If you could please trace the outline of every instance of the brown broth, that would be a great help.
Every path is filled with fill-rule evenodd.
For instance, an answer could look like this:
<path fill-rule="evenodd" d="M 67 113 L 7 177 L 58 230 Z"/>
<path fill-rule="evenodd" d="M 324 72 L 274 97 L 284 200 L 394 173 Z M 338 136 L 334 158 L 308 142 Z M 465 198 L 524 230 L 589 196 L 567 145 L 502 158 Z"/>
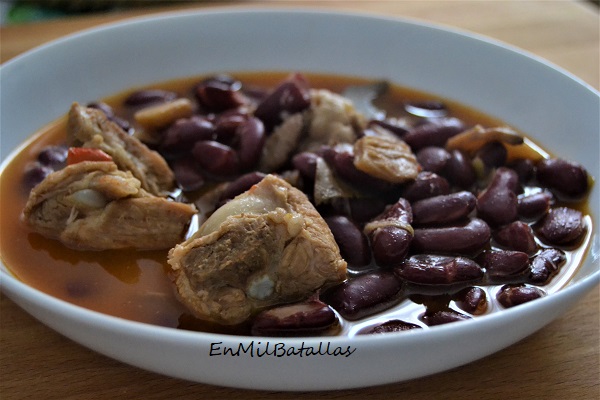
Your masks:
<path fill-rule="evenodd" d="M 20 217 L 28 196 L 22 185 L 22 176 L 27 164 L 32 161 L 45 146 L 64 143 L 66 133 L 66 118 L 61 118 L 47 126 L 33 136 L 22 150 L 7 163 L 0 177 L 0 198 L 2 205 L 0 221 L 4 234 L 0 235 L 0 252 L 3 262 L 19 280 L 52 296 L 95 311 L 131 320 L 157 325 L 187 329 L 236 333 L 246 333 L 245 326 L 226 330 L 196 320 L 188 316 L 185 309 L 177 300 L 169 276 L 169 267 L 166 261 L 168 251 L 78 251 L 67 248 L 57 241 L 47 239 L 32 231 L 21 221 Z M 405 300 L 395 307 L 371 318 L 354 323 L 343 322 L 333 334 L 353 335 L 359 328 L 389 319 L 398 318 L 418 323 L 418 315 L 424 311 L 424 306 Z M 552 293 L 566 284 L 583 258 L 591 235 L 591 219 L 587 217 L 588 233 L 581 247 L 568 253 L 568 265 L 544 290 Z M 390 113 L 407 100 L 417 101 L 431 99 L 435 96 L 410 89 L 392 86 L 390 91 L 377 102 Z M 341 92 L 348 85 L 364 84 L 370 82 L 364 79 L 336 76 L 307 74 L 311 87 Z M 484 126 L 504 125 L 501 121 L 446 99 L 441 99 L 446 103 L 451 114 L 470 124 L 478 123 Z M 234 75 L 246 84 L 262 87 L 273 87 L 286 76 L 281 73 L 245 73 Z M 159 88 L 174 91 L 183 96 L 191 97 L 191 87 L 202 78 L 195 77 L 151 85 L 146 88 Z M 117 114 L 131 120 L 127 110 L 119 105 L 132 89 L 103 100 L 114 108 Z M 490 301 L 499 286 L 485 287 Z M 487 313 L 495 311 L 500 307 L 491 302 Z M 539 149 L 535 144 L 530 145 L 535 149 Z"/>

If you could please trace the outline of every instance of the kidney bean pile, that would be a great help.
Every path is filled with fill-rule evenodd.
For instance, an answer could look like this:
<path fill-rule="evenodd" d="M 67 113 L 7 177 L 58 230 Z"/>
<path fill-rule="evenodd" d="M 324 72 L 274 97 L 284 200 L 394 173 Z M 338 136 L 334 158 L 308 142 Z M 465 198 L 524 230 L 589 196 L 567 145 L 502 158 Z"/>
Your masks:
<path fill-rule="evenodd" d="M 585 197 L 593 180 L 579 163 L 556 158 L 531 159 L 510 157 L 510 146 L 493 139 L 473 151 L 448 146 L 448 140 L 473 127 L 452 114 L 446 102 L 432 101 L 404 101 L 402 109 L 389 110 L 383 119 L 369 121 L 361 135 L 369 135 L 378 130 L 397 136 L 409 145 L 421 168 L 415 180 L 395 185 L 356 169 L 353 152 L 334 146 L 323 146 L 317 151 L 294 153 L 278 172 L 313 199 L 317 162 L 325 162 L 338 180 L 360 195 L 342 196 L 316 206 L 330 228 L 348 266 L 348 279 L 338 286 L 327 288 L 304 302 L 263 311 L 251 323 L 251 333 L 258 335 L 320 335 L 352 330 L 351 335 L 401 331 L 465 320 L 499 309 L 512 307 L 547 295 L 545 287 L 569 262 L 569 253 L 583 245 L 591 229 L 590 222 L 578 206 Z M 193 111 L 190 115 L 174 118 L 159 128 L 145 129 L 146 141 L 170 163 L 185 199 L 216 182 L 229 182 L 219 194 L 217 206 L 250 188 L 266 175 L 257 169 L 266 139 L 286 116 L 309 109 L 311 102 L 308 82 L 301 75 L 294 75 L 271 90 L 251 87 L 230 76 L 213 76 L 202 80 L 191 88 L 189 96 Z M 139 133 L 139 124 L 131 117 L 141 110 L 172 102 L 185 95 L 161 89 L 137 90 L 127 96 L 119 107 L 120 115 L 107 103 L 90 103 L 132 134 Z M 66 151 L 61 147 L 51 147 L 40 153 L 36 166 L 25 173 L 30 186 L 64 164 Z M 380 313 L 406 304 L 421 305 L 417 316 L 390 313 L 382 320 Z"/>

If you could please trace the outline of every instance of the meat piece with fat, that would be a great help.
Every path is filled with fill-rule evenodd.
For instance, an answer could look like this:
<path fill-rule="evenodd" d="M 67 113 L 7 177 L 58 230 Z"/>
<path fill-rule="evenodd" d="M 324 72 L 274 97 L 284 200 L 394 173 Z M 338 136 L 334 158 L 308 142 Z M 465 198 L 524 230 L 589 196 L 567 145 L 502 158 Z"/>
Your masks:
<path fill-rule="evenodd" d="M 84 161 L 66 167 L 49 175 L 32 190 L 23 213 L 23 221 L 35 231 L 49 238 L 58 240 L 68 247 L 80 250 L 99 250 L 129 248 L 148 250 L 169 249 L 184 239 L 191 219 L 196 212 L 194 205 L 175 202 L 162 197 L 154 196 L 143 189 L 139 180 L 130 173 L 119 170 L 114 162 L 107 161 Z"/>
<path fill-rule="evenodd" d="M 174 175 L 167 163 L 158 153 L 150 149 L 137 138 L 128 134 L 115 123 L 108 119 L 106 115 L 99 109 L 84 107 L 74 102 L 68 114 L 67 132 L 69 145 L 76 147 L 87 147 L 100 149 L 112 157 L 118 168 L 124 171 L 130 171 L 141 183 L 143 189 L 157 196 L 166 196 L 175 186 L 175 180 Z"/>
<path fill-rule="evenodd" d="M 267 307 L 306 299 L 320 289 L 343 281 L 346 277 L 346 262 L 341 258 L 339 249 L 328 226 L 303 193 L 275 175 L 267 175 L 261 182 L 215 211 L 192 237 L 171 250 L 168 261 L 173 270 L 174 281 L 181 300 L 195 316 L 201 319 L 227 325 L 242 323 L 259 311 Z"/>

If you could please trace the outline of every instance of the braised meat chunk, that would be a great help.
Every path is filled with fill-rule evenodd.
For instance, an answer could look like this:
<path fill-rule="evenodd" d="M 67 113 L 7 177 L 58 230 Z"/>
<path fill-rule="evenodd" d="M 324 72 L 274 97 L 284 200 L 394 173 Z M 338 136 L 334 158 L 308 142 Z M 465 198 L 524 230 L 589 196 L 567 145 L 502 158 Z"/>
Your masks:
<path fill-rule="evenodd" d="M 191 238 L 171 250 L 168 260 L 174 271 L 174 279 L 180 299 L 196 317 L 226 325 L 242 323 L 254 314 L 266 307 L 306 299 L 320 288 L 343 281 L 346 276 L 346 262 L 341 258 L 339 249 L 328 226 L 303 193 L 274 175 L 267 175 L 261 182 L 216 210 Z"/>
<path fill-rule="evenodd" d="M 23 219 L 33 230 L 47 237 L 61 241 L 64 245 L 79 250 L 99 250 L 129 248 L 148 250 L 171 248 L 183 239 L 192 216 L 196 211 L 195 207 L 187 204 L 174 202 L 161 197 L 154 196 L 142 189 L 140 181 L 128 172 L 120 171 L 115 163 L 108 161 L 85 161 L 70 165 L 61 170 L 52 173 L 33 189 L 23 212 Z"/>
<path fill-rule="evenodd" d="M 68 140 L 70 146 L 97 148 L 110 155 L 120 170 L 129 171 L 140 181 L 143 189 L 157 196 L 165 196 L 174 188 L 175 182 L 173 173 L 164 159 L 156 152 L 151 150 L 138 139 L 127 134 L 123 129 L 113 122 L 100 110 L 79 105 L 75 102 L 68 113 Z"/>

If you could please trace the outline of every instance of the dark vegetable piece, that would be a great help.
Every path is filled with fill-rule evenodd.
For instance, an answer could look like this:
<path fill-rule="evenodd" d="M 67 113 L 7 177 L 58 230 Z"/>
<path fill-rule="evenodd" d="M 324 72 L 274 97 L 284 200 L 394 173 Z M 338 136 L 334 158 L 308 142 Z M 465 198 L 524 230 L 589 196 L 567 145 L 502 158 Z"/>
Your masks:
<path fill-rule="evenodd" d="M 322 300 L 339 312 L 343 317 L 349 320 L 356 320 L 383 311 L 399 301 L 403 290 L 402 282 L 390 271 L 380 271 L 378 272 L 368 273 L 349 280 L 329 290 L 322 295 Z"/>

